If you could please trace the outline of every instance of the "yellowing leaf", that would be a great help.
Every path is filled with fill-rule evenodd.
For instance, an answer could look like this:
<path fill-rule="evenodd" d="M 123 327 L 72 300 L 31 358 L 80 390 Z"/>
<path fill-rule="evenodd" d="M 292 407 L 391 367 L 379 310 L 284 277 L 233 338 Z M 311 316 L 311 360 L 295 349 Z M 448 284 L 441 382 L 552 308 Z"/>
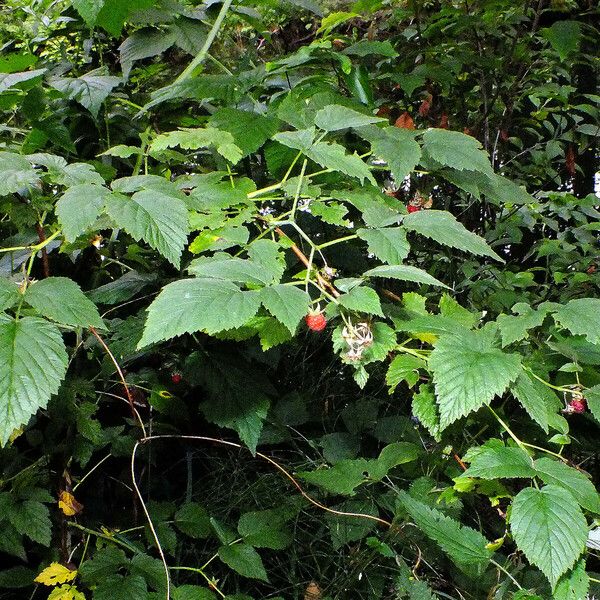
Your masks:
<path fill-rule="evenodd" d="M 71 581 L 78 575 L 76 570 L 72 571 L 59 563 L 55 562 L 52 563 L 37 576 L 34 581 L 49 586 L 53 586 Z"/>
<path fill-rule="evenodd" d="M 495 552 L 496 551 L 503 545 L 505 538 L 506 537 L 501 537 L 485 545 L 487 549 Z"/>
<path fill-rule="evenodd" d="M 74 586 L 68 585 L 62 585 L 54 589 L 53 589 L 48 598 L 48 600 L 85 600 L 85 596 Z"/>
<path fill-rule="evenodd" d="M 61 491 L 58 502 L 58 506 L 66 516 L 72 516 L 78 514 L 83 509 L 83 505 L 79 503 L 71 493 L 66 491 Z"/>
<path fill-rule="evenodd" d="M 22 434 L 24 430 L 24 426 L 21 426 L 17 428 L 13 430 L 13 431 L 10 435 L 8 440 L 11 444 Z"/>
<path fill-rule="evenodd" d="M 423 333 L 414 333 L 413 332 L 412 337 L 421 341 L 425 343 L 431 344 L 435 344 L 438 338 L 438 336 L 434 334 L 422 332 Z"/>

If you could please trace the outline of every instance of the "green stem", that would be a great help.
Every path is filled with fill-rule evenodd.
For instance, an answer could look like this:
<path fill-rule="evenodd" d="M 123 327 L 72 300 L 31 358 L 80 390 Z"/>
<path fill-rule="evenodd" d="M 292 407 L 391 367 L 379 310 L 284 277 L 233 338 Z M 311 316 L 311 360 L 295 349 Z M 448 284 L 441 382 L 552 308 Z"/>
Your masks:
<path fill-rule="evenodd" d="M 231 76 L 233 75 L 233 72 L 226 67 L 225 65 L 212 55 L 211 54 L 207 54 L 207 58 L 210 60 L 220 68 L 227 74 Z"/>
<path fill-rule="evenodd" d="M 536 445 L 524 442 L 522 442 L 524 446 L 543 452 L 556 457 L 560 459 L 563 462 L 567 463 L 569 461 L 559 454 L 552 451 Z"/>
<path fill-rule="evenodd" d="M 527 452 L 525 445 L 512 431 L 509 427 L 489 405 L 488 408 L 496 419 L 509 435 L 517 444 L 520 448 Z"/>
<path fill-rule="evenodd" d="M 526 367 L 525 366 L 525 370 L 529 372 L 535 379 L 542 383 L 546 386 L 554 390 L 562 392 L 570 393 L 574 390 L 564 387 L 560 386 L 556 386 L 546 381 L 533 372 L 530 368 Z"/>
<path fill-rule="evenodd" d="M 291 220 L 294 220 L 300 195 L 301 190 L 305 172 L 307 164 L 307 159 L 305 159 L 302 166 L 300 175 L 298 179 L 298 183 L 295 194 L 291 212 L 290 217 Z"/>
<path fill-rule="evenodd" d="M 419 358 L 425 361 L 429 360 L 427 356 L 423 353 L 427 351 L 421 351 L 414 349 L 409 348 L 403 345 L 398 345 L 394 348 L 401 352 L 409 354 Z"/>
<path fill-rule="evenodd" d="M 113 543 L 126 549 L 131 552 L 136 554 L 140 554 L 141 552 L 139 549 L 124 542 L 113 536 L 107 535 L 101 532 L 90 529 L 83 526 L 73 521 L 68 521 L 67 524 L 68 526 L 76 528 L 86 533 Z"/>
<path fill-rule="evenodd" d="M 354 234 L 346 236 L 337 239 L 326 242 L 315 247 L 319 250 L 347 241 L 352 240 L 358 238 L 358 235 Z"/>
<path fill-rule="evenodd" d="M 523 589 L 521 585 L 518 582 L 512 575 L 512 574 L 501 565 L 499 563 L 492 559 L 489 560 L 493 564 L 506 575 L 509 577 L 512 582 L 516 585 L 519 590 Z"/>
<path fill-rule="evenodd" d="M 224 0 L 222 7 L 210 31 L 202 48 L 185 70 L 177 77 L 172 85 L 176 85 L 189 78 L 195 69 L 204 61 L 208 54 L 209 50 L 219 31 L 228 10 L 233 0 Z"/>
<path fill-rule="evenodd" d="M 0 248 L 0 252 L 13 252 L 18 251 L 29 250 L 35 253 L 47 246 L 51 241 L 61 234 L 61 230 L 58 230 L 44 240 L 44 241 L 34 245 L 26 246 L 20 246 L 5 248 Z"/>
<path fill-rule="evenodd" d="M 197 573 L 201 575 L 206 581 L 209 585 L 211 589 L 217 592 L 222 598 L 226 597 L 224 593 L 216 587 L 215 583 L 212 579 L 207 576 L 201 568 L 197 568 L 182 566 L 174 566 L 168 568 L 171 570 L 178 570 L 189 571 Z"/>
<path fill-rule="evenodd" d="M 259 189 L 254 191 L 247 194 L 247 199 L 253 199 L 266 193 L 280 189 L 284 185 L 288 175 L 295 163 L 298 159 L 298 156 L 293 162 L 286 175 L 282 181 Z M 323 174 L 327 174 L 332 172 L 335 170 L 326 168 L 309 174 L 305 174 L 305 178 L 309 179 Z M 371 152 L 368 152 L 358 157 L 363 158 L 371 154 Z M 301 155 L 301 152 L 298 154 Z"/>

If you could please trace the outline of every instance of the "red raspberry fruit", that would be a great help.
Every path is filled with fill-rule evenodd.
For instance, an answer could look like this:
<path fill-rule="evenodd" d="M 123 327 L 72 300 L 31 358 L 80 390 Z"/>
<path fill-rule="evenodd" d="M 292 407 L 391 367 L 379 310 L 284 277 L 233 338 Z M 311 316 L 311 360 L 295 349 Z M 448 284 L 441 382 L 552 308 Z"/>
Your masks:
<path fill-rule="evenodd" d="M 327 321 L 324 315 L 320 313 L 314 314 L 309 314 L 305 316 L 305 320 L 307 327 L 311 330 L 316 332 L 320 332 L 324 330 L 326 326 Z"/>
<path fill-rule="evenodd" d="M 422 207 L 411 204 L 409 204 L 408 203 L 407 208 L 408 213 L 412 213 L 417 212 L 421 210 L 421 208 Z"/>
<path fill-rule="evenodd" d="M 580 414 L 586 412 L 587 406 L 586 400 L 582 397 L 577 397 L 572 399 L 569 403 L 569 412 L 577 413 Z"/>
<path fill-rule="evenodd" d="M 174 384 L 179 384 L 182 380 L 182 376 L 180 373 L 176 372 L 171 375 L 171 379 Z"/>

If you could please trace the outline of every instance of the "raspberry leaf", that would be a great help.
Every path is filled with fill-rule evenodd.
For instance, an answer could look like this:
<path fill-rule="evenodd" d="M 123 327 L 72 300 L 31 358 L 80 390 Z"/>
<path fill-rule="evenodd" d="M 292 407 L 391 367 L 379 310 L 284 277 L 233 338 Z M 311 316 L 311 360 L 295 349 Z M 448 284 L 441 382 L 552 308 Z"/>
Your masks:
<path fill-rule="evenodd" d="M 491 402 L 496 395 L 501 395 L 518 376 L 521 370 L 521 360 L 518 355 L 505 353 L 493 346 L 493 338 L 485 331 L 466 331 L 460 334 L 441 336 L 430 357 L 429 366 L 433 372 L 433 377 L 440 413 L 440 424 L 443 429 L 458 419 Z"/>
<path fill-rule="evenodd" d="M 61 334 L 56 326 L 42 319 L 33 317 L 25 317 L 18 320 L 0 320 L 0 444 L 5 445 L 14 429 L 28 422 L 29 418 L 40 408 L 45 407 L 50 397 L 58 391 L 60 383 L 65 374 L 68 360 Z"/>
<path fill-rule="evenodd" d="M 260 303 L 258 291 L 241 291 L 239 287 L 232 282 L 215 279 L 198 278 L 179 280 L 167 285 L 149 307 L 147 320 L 142 338 L 137 347 L 141 348 L 158 341 L 165 340 L 184 334 L 203 330 L 210 334 L 242 326 L 257 313 Z"/>
<path fill-rule="evenodd" d="M 518 546 L 524 553 L 528 560 L 542 571 L 554 588 L 562 575 L 571 568 L 583 551 L 587 540 L 587 526 L 586 521 L 573 495 L 564 489 L 555 485 L 547 485 L 541 489 L 527 488 L 518 493 L 513 502 L 510 520 L 511 532 Z"/>
<path fill-rule="evenodd" d="M 405 216 L 402 223 L 404 228 L 424 236 L 444 245 L 477 255 L 487 256 L 504 263 L 500 256 L 494 252 L 484 239 L 468 230 L 449 212 L 438 210 L 422 210 Z"/>
<path fill-rule="evenodd" d="M 438 510 L 430 507 L 423 503 L 413 498 L 406 492 L 402 491 L 399 495 L 402 503 L 414 522 L 426 535 L 437 543 L 443 551 L 449 555 L 462 569 L 469 573 L 479 572 L 487 565 L 492 554 L 486 547 L 488 542 L 482 534 L 475 530 L 461 524 Z"/>

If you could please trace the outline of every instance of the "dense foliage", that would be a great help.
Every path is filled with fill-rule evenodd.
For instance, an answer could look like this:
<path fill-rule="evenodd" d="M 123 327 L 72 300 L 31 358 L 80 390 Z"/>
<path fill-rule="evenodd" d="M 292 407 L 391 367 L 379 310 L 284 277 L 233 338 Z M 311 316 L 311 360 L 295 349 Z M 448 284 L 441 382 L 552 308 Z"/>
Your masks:
<path fill-rule="evenodd" d="M 0 8 L 0 311 L 0 598 L 75 600 L 431 599 L 582 600 L 600 592 L 600 391 L 599 204 L 595 191 L 600 115 L 597 3 L 592 0 L 359 0 L 355 2 L 148 0 L 5 0 Z"/>

